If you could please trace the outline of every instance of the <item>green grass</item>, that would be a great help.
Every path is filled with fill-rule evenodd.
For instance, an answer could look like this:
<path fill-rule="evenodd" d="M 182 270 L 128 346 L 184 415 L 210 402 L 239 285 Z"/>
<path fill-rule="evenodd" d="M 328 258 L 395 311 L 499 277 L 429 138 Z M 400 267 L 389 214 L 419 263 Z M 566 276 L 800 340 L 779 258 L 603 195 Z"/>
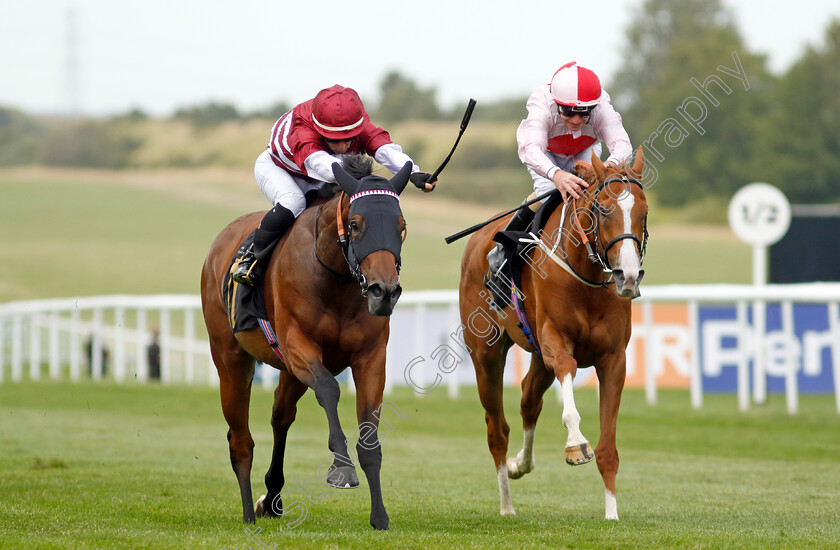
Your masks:
<path fill-rule="evenodd" d="M 103 294 L 199 293 L 199 271 L 210 243 L 227 223 L 244 213 L 268 206 L 248 174 L 209 172 L 97 172 L 27 170 L 0 172 L 0 234 L 4 235 L 0 245 L 0 301 Z M 433 195 L 423 195 L 410 187 L 402 203 L 409 226 L 409 236 L 404 247 L 402 280 L 405 290 L 457 289 L 461 257 L 467 238 L 447 246 L 442 238 L 490 217 L 501 208 L 456 203 Z M 677 228 L 656 223 L 655 209 L 651 216 L 651 235 L 645 267 L 645 284 L 750 282 L 750 249 L 722 228 Z"/>
<path fill-rule="evenodd" d="M 369 502 L 366 481 L 355 491 L 328 491 L 323 502 L 309 505 L 306 520 L 291 530 L 283 519 L 258 521 L 262 542 L 282 548 L 762 548 L 835 548 L 840 537 L 839 419 L 831 397 L 802 397 L 800 415 L 786 415 L 782 397 L 771 398 L 768 405 L 740 414 L 734 396 L 707 395 L 702 411 L 691 410 L 686 392 L 660 392 L 658 406 L 648 407 L 640 391 L 626 391 L 619 420 L 618 443 L 622 461 L 618 479 L 619 523 L 603 520 L 603 488 L 595 464 L 571 468 L 562 461 L 565 436 L 553 390 L 549 393 L 537 434 L 535 472 L 511 484 L 515 517 L 500 517 L 494 468 L 486 445 L 483 415 L 474 388 L 466 387 L 459 399 L 449 401 L 443 389 L 419 399 L 405 389 L 390 397 L 407 417 L 390 416 L 394 430 L 384 435 L 383 495 L 391 518 L 390 532 L 375 532 L 368 526 Z M 0 384 L 0 548 L 235 548 L 248 543 L 241 519 L 238 492 L 230 466 L 217 389 L 208 388 L 25 382 Z M 328 459 L 325 416 L 310 393 L 303 398 L 290 438 L 286 470 L 287 481 L 313 479 L 315 466 Z M 254 389 L 251 425 L 257 447 L 251 485 L 259 495 L 270 449 L 270 392 Z M 597 404 L 593 390 L 579 390 L 576 397 L 585 436 L 597 442 Z M 521 441 L 517 390 L 507 389 L 506 402 L 513 455 Z M 354 425 L 353 397 L 345 392 L 339 410 L 346 431 Z"/>

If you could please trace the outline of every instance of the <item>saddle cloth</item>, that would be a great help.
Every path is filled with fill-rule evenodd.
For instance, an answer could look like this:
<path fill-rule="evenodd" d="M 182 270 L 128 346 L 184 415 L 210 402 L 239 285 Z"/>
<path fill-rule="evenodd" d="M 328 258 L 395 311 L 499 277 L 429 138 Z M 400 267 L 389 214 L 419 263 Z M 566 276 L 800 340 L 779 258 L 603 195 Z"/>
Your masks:
<path fill-rule="evenodd" d="M 503 245 L 505 262 L 499 273 L 493 275 L 488 268 L 484 281 L 485 287 L 492 293 L 494 306 L 500 310 L 505 308 L 511 301 L 511 294 L 514 288 L 521 288 L 521 271 L 524 261 L 520 254 L 523 248 L 518 239 L 529 236 L 529 232 L 519 231 L 498 231 L 493 240 Z M 550 195 L 537 212 L 529 229 L 530 233 L 538 235 L 545 226 L 551 213 L 563 202 L 559 191 Z"/>
<path fill-rule="evenodd" d="M 265 305 L 262 278 L 258 279 L 256 285 L 252 287 L 235 282 L 232 277 L 242 259 L 245 252 L 253 242 L 255 232 L 251 232 L 241 244 L 234 255 L 231 265 L 224 278 L 222 291 L 226 310 L 231 328 L 234 333 L 259 327 L 259 319 L 267 319 L 267 313 Z"/>

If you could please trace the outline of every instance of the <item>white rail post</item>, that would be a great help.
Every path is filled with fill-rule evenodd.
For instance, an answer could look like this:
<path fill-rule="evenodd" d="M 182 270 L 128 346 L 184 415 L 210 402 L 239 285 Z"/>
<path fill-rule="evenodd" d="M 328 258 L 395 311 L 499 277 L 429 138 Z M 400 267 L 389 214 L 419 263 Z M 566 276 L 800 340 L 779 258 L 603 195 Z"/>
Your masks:
<path fill-rule="evenodd" d="M 755 300 L 753 307 L 753 341 L 754 345 L 753 366 L 753 395 L 755 403 L 760 405 L 766 403 L 766 368 L 765 364 L 766 354 L 766 302 L 763 300 Z"/>
<path fill-rule="evenodd" d="M 60 344 L 59 321 L 59 311 L 51 311 L 49 321 L 49 365 L 50 379 L 55 380 L 60 379 Z"/>
<path fill-rule="evenodd" d="M 80 344 L 81 326 L 80 311 L 75 307 L 71 312 L 70 347 L 70 377 L 72 382 L 79 382 L 81 375 L 81 351 Z"/>
<path fill-rule="evenodd" d="M 126 319 L 125 308 L 120 306 L 114 309 L 114 353 L 113 360 L 115 381 L 120 382 L 124 382 L 126 378 L 126 373 L 125 326 Z"/>
<path fill-rule="evenodd" d="M 833 378 L 836 406 L 837 412 L 840 413 L 840 308 L 837 301 L 829 302 L 828 309 L 829 327 L 832 338 L 831 352 L 833 373 Z"/>
<path fill-rule="evenodd" d="M 426 306 L 424 302 L 418 302 L 415 307 L 415 318 L 414 347 L 415 357 L 424 357 L 424 342 L 426 319 Z M 415 372 L 417 377 L 414 381 L 420 387 L 425 387 L 426 376 L 424 368 L 421 367 L 412 371 L 412 379 Z M 422 397 L 425 393 L 414 391 L 415 397 Z"/>
<path fill-rule="evenodd" d="M 782 325 L 782 331 L 785 337 L 786 366 L 785 375 L 787 412 L 795 415 L 798 411 L 798 378 L 799 364 L 795 350 L 795 341 L 793 303 L 788 300 L 781 303 Z"/>
<path fill-rule="evenodd" d="M 195 346 L 194 342 L 195 334 L 195 311 L 191 308 L 184 309 L 185 323 L 184 327 L 185 351 L 185 359 L 186 381 L 188 385 L 192 386 L 195 382 Z"/>
<path fill-rule="evenodd" d="M 30 350 L 29 355 L 30 379 L 35 381 L 40 380 L 41 352 L 41 317 L 38 313 L 29 315 L 29 323 L 30 335 L 29 346 Z"/>
<path fill-rule="evenodd" d="M 657 404 L 656 368 L 653 362 L 655 353 L 653 353 L 654 341 L 653 316 L 653 307 L 651 301 L 644 301 L 642 305 L 643 309 L 643 321 L 645 337 L 644 349 L 645 381 L 645 391 L 647 403 L 652 406 Z"/>
<path fill-rule="evenodd" d="M 12 322 L 12 342 L 11 377 L 13 381 L 18 382 L 22 380 L 23 364 L 23 332 L 22 325 L 23 323 L 22 314 L 18 313 L 14 315 Z"/>
<path fill-rule="evenodd" d="M 449 377 L 448 386 L 448 394 L 449 398 L 454 399 L 458 397 L 460 393 L 460 384 L 458 368 L 457 367 L 447 376 Z M 450 303 L 447 307 L 448 322 L 446 326 L 450 327 L 455 326 L 459 323 L 459 312 L 457 303 Z M 447 336 L 449 335 L 443 335 L 443 342 L 444 344 L 448 343 Z"/>
<path fill-rule="evenodd" d="M 700 409 L 703 403 L 702 382 L 702 373 L 700 361 L 699 330 L 699 306 L 697 300 L 691 300 L 688 305 L 689 349 L 689 361 L 690 369 L 689 374 L 690 396 L 692 407 L 696 409 Z"/>
<path fill-rule="evenodd" d="M 171 363 L 170 359 L 171 337 L 171 317 L 169 309 L 163 308 L 159 311 L 160 319 L 160 332 L 159 336 L 160 340 L 161 370 L 161 381 L 165 384 L 169 384 L 172 380 Z"/>
<path fill-rule="evenodd" d="M 750 404 L 749 369 L 749 332 L 747 320 L 747 303 L 740 299 L 737 303 L 736 314 L 739 336 L 738 343 L 739 355 L 739 359 L 737 367 L 737 386 L 739 409 L 742 411 L 748 411 Z"/>
<path fill-rule="evenodd" d="M 6 322 L 4 318 L 0 316 L 0 383 L 2 383 L 4 379 L 5 359 L 5 332 Z"/>
<path fill-rule="evenodd" d="M 136 370 L 138 382 L 147 382 L 149 373 L 146 351 L 148 334 L 147 333 L 147 310 L 143 307 L 138 307 L 136 313 L 136 328 L 137 338 L 136 359 Z"/>
<path fill-rule="evenodd" d="M 103 312 L 101 307 L 95 307 L 93 311 L 93 326 L 90 344 L 90 354 L 89 358 L 92 369 L 92 377 L 96 380 L 101 380 L 103 373 L 103 344 L 102 340 L 103 320 Z"/>

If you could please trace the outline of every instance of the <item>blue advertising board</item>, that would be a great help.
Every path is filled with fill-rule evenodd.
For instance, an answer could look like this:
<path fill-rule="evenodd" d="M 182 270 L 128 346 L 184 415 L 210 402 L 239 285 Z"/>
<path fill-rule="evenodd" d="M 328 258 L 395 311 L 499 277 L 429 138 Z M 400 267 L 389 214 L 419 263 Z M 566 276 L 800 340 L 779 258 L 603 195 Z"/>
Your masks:
<path fill-rule="evenodd" d="M 800 393 L 822 394 L 835 392 L 831 351 L 831 346 L 840 344 L 833 341 L 829 326 L 828 307 L 824 304 L 793 304 L 793 338 L 788 337 L 783 330 L 781 304 L 767 304 L 766 309 L 765 360 L 768 393 L 784 393 L 786 375 L 791 366 L 796 374 Z M 743 349 L 747 350 L 751 385 L 755 352 L 752 323 L 753 309 L 749 306 L 747 319 L 748 329 L 743 334 L 736 319 L 736 306 L 703 306 L 699 307 L 698 322 L 703 392 L 737 392 L 737 366 Z"/>

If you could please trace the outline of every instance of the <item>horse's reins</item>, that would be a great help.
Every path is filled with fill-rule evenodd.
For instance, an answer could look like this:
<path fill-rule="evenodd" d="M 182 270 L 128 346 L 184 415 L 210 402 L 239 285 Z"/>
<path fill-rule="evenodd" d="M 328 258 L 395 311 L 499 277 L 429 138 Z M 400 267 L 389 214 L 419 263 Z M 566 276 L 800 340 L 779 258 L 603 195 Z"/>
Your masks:
<path fill-rule="evenodd" d="M 565 203 L 562 208 L 561 215 L 560 233 L 558 241 L 552 249 L 548 249 L 546 245 L 539 240 L 534 244 L 539 244 L 548 255 L 565 270 L 581 283 L 591 287 L 605 287 L 615 282 L 608 278 L 603 281 L 593 281 L 583 276 L 570 264 L 556 255 L 556 248 L 560 247 L 563 258 L 568 258 L 565 248 L 564 233 L 563 229 L 568 215 L 573 216 L 572 227 L 576 228 L 581 240 L 587 251 L 588 258 L 593 264 L 600 265 L 604 273 L 611 273 L 612 271 L 607 255 L 609 249 L 622 240 L 630 239 L 636 242 L 640 255 L 640 265 L 643 261 L 648 237 L 647 225 L 645 218 L 643 240 L 631 233 L 621 234 L 610 241 L 604 248 L 603 253 L 600 252 L 600 223 L 597 216 L 592 215 L 596 225 L 594 235 L 595 245 L 594 249 L 586 232 L 581 225 L 577 212 L 577 198 L 572 201 L 571 215 Z M 601 182 L 595 190 L 590 211 L 596 208 L 604 209 L 597 203 L 597 198 L 601 191 L 610 183 L 617 181 L 635 184 L 642 188 L 640 180 L 622 175 L 614 175 Z"/>
<path fill-rule="evenodd" d="M 318 207 L 318 214 L 315 219 L 314 240 L 314 253 L 317 260 L 321 266 L 334 275 L 347 280 L 357 280 L 353 273 L 344 273 L 337 271 L 325 263 L 318 254 L 317 245 L 319 236 L 318 231 L 318 220 L 320 220 L 323 204 Z M 350 268 L 350 265 L 345 248 L 346 237 L 341 213 L 343 200 L 345 193 L 341 190 L 338 202 L 337 211 L 337 224 L 339 239 L 339 244 Z"/>

